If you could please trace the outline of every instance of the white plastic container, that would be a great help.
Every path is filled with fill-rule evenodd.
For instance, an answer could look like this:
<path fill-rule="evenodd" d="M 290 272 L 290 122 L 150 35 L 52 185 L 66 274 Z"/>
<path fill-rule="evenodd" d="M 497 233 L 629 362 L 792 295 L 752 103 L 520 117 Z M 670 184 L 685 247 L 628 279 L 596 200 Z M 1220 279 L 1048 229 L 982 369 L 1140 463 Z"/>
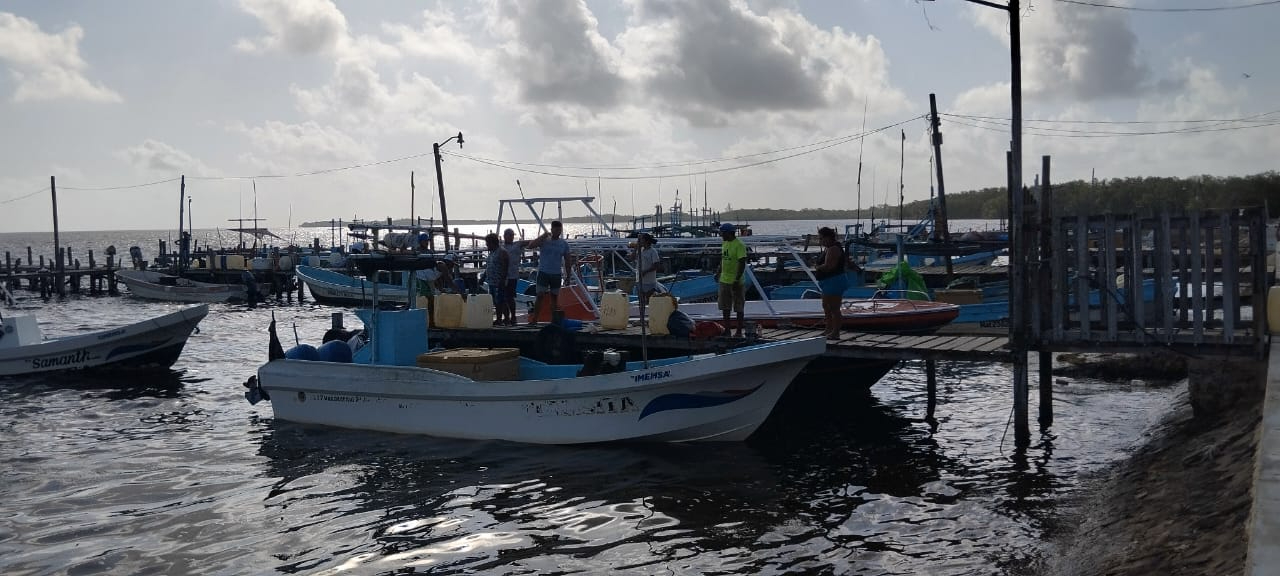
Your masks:
<path fill-rule="evenodd" d="M 270 270 L 271 266 L 270 259 L 263 257 L 254 257 L 250 262 L 251 269 L 255 271 L 265 271 Z"/>
<path fill-rule="evenodd" d="M 601 298 L 600 309 L 600 324 L 602 328 L 611 330 L 624 329 L 628 326 L 630 304 L 627 295 L 621 292 L 614 291 L 604 293 Z"/>
<path fill-rule="evenodd" d="M 278 269 L 282 271 L 291 271 L 294 267 L 294 260 L 293 256 L 287 255 L 281 255 L 278 260 Z"/>
<path fill-rule="evenodd" d="M 305 261 L 306 265 L 314 268 L 318 268 L 322 265 L 320 256 L 315 255 L 310 255 L 305 257 Z"/>
<path fill-rule="evenodd" d="M 493 326 L 494 310 L 491 294 L 471 294 L 465 302 L 462 320 L 462 327 L 472 329 L 489 328 Z"/>
<path fill-rule="evenodd" d="M 439 328 L 459 328 L 462 324 L 464 303 L 461 296 L 457 294 L 439 294 L 434 297 L 434 301 L 436 308 L 434 311 L 430 311 L 434 320 L 435 326 Z"/>
<path fill-rule="evenodd" d="M 646 312 L 648 319 L 649 333 L 656 335 L 668 335 L 669 331 L 667 325 L 669 317 L 676 308 L 676 302 L 674 297 L 669 295 L 655 295 L 650 297 Z"/>

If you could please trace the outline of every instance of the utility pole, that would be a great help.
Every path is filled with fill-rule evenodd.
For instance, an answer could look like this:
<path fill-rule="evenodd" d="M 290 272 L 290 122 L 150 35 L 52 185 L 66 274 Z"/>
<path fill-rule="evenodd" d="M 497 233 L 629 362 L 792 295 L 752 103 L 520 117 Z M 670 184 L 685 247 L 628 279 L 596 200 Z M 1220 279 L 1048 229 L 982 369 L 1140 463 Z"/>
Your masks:
<path fill-rule="evenodd" d="M 899 224 L 900 230 L 903 223 L 904 182 L 903 180 L 905 165 L 905 130 L 901 130 L 900 153 L 900 184 L 899 207 Z"/>
<path fill-rule="evenodd" d="M 411 201 L 410 222 L 410 226 L 416 226 L 416 214 L 415 209 L 416 189 L 414 179 L 414 171 L 411 171 Z"/>
<path fill-rule="evenodd" d="M 448 227 L 444 188 L 441 167 L 442 159 L 440 151 L 440 146 L 456 138 L 460 147 L 464 144 L 463 135 L 460 131 L 456 136 L 453 136 L 443 142 L 433 144 L 433 149 L 437 182 L 441 212 L 441 220 L 444 239 L 444 245 L 445 251 L 449 251 Z"/>
<path fill-rule="evenodd" d="M 934 165 L 937 181 L 937 212 L 935 216 L 934 237 L 948 243 L 950 241 L 946 205 L 945 187 L 943 173 L 943 163 L 941 149 L 943 139 L 940 129 L 940 120 L 936 104 L 936 95 L 932 92 L 929 96 L 931 115 L 931 139 L 934 150 Z M 953 273 L 951 256 L 947 254 L 944 258 L 948 282 L 951 278 Z"/>

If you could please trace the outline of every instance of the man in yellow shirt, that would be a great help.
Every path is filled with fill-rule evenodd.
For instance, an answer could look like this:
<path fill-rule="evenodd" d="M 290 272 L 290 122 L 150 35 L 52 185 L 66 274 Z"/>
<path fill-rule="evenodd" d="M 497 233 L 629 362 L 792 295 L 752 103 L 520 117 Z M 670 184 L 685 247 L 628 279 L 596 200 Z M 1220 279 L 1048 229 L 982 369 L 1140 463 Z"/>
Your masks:
<path fill-rule="evenodd" d="M 719 228 L 722 240 L 722 257 L 718 277 L 718 306 L 723 314 L 723 322 L 727 333 L 730 327 L 730 311 L 735 309 L 737 317 L 735 336 L 741 338 L 743 334 L 745 301 L 744 274 L 746 267 L 747 251 L 744 243 L 736 237 L 734 224 L 722 223 Z"/>

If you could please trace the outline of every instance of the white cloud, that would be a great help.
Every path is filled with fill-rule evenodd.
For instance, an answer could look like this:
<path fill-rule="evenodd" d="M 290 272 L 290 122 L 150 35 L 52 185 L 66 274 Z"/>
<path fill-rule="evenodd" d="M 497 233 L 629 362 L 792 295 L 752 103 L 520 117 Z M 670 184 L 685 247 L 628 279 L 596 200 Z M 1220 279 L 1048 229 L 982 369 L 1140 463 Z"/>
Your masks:
<path fill-rule="evenodd" d="M 442 6 L 438 6 L 434 9 L 422 11 L 422 27 L 418 29 L 402 24 L 383 23 L 382 28 L 385 34 L 394 38 L 393 43 L 404 55 L 429 60 L 438 60 L 455 63 L 464 66 L 478 66 L 481 62 L 481 55 L 468 36 L 462 30 L 464 25 L 453 12 Z"/>
<path fill-rule="evenodd" d="M 649 97 L 697 125 L 720 125 L 743 115 L 764 112 L 810 112 L 852 106 L 874 91 L 883 110 L 892 112 L 905 102 L 901 94 L 888 84 L 887 59 L 877 39 L 869 36 L 860 38 L 837 27 L 829 30 L 817 27 L 800 14 L 789 9 L 774 8 L 767 14 L 756 13 L 742 2 L 715 3 L 709 2 L 678 3 L 665 0 L 636 1 L 631 27 L 618 39 L 627 60 L 626 68 L 646 87 Z"/>
<path fill-rule="evenodd" d="M 241 8 L 259 20 L 266 29 L 266 35 L 256 40 L 240 39 L 236 47 L 246 51 L 280 50 L 300 54 L 321 53 L 335 50 L 347 37 L 347 21 L 341 11 L 330 0 L 240 0 Z"/>
<path fill-rule="evenodd" d="M 1034 10 L 1023 14 L 1022 35 L 1023 89 L 1028 96 L 1064 100 L 1093 100 L 1136 96 L 1154 88 L 1149 67 L 1145 62 L 1127 15 L 1117 10 L 1104 10 L 1045 2 L 1035 4 Z M 1009 45 L 1008 14 L 997 10 L 975 7 L 971 11 L 981 26 Z"/>
<path fill-rule="evenodd" d="M 503 98 L 513 103 L 532 105 L 574 105 L 594 109 L 604 109 L 619 104 L 626 82 L 619 76 L 616 50 L 598 33 L 598 23 L 583 0 L 548 0 L 536 2 L 498 0 L 489 6 L 488 31 L 502 43 L 490 55 L 497 69 L 493 79 L 504 78 L 515 91 Z"/>
<path fill-rule="evenodd" d="M 370 147 L 360 142 L 340 129 L 310 121 L 299 124 L 290 124 L 273 120 L 251 127 L 237 125 L 230 127 L 231 131 L 243 134 L 248 138 L 252 150 L 242 155 L 241 160 L 269 174 L 285 174 L 314 171 L 369 162 L 373 160 L 373 152 Z"/>
<path fill-rule="evenodd" d="M 12 100 L 16 102 L 63 99 L 102 102 L 119 102 L 123 100 L 118 93 L 99 83 L 93 83 L 83 75 L 88 66 L 79 53 L 79 44 L 84 35 L 84 30 L 75 24 L 56 34 L 47 34 L 33 21 L 8 13 L 0 12 L 0 60 L 6 63 L 17 86 Z"/>
<path fill-rule="evenodd" d="M 186 152 L 162 142 L 146 138 L 141 144 L 118 151 L 118 155 L 140 170 L 167 175 L 183 174 L 209 176 L 215 173 L 202 162 Z"/>

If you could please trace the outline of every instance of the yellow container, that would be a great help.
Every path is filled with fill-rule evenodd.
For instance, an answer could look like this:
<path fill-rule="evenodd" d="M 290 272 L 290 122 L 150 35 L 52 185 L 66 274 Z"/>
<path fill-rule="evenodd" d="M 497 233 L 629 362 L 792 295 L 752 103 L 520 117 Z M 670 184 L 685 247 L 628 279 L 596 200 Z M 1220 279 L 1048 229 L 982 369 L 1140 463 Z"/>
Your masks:
<path fill-rule="evenodd" d="M 1267 310 L 1267 318 L 1270 333 L 1274 335 L 1280 335 L 1280 286 L 1271 286 L 1268 293 Z"/>
<path fill-rule="evenodd" d="M 466 301 L 462 318 L 462 327 L 471 329 L 489 328 L 493 326 L 494 308 L 491 294 L 471 294 Z"/>
<path fill-rule="evenodd" d="M 667 326 L 669 317 L 676 308 L 676 301 L 674 297 L 670 295 L 655 295 L 650 298 L 646 311 L 648 318 L 648 324 L 650 333 L 656 335 L 668 335 L 669 331 Z"/>
<path fill-rule="evenodd" d="M 439 328 L 459 328 L 462 324 L 464 302 L 459 294 L 439 294 L 434 297 L 436 309 L 431 311 L 434 321 L 435 326 Z"/>
<path fill-rule="evenodd" d="M 600 309 L 600 324 L 602 328 L 611 330 L 624 329 L 628 326 L 630 304 L 627 295 L 622 292 L 613 291 L 604 293 L 601 298 Z"/>
<path fill-rule="evenodd" d="M 519 379 L 519 350 L 514 348 L 476 349 L 462 348 L 421 354 L 417 358 L 417 366 L 425 368 L 429 368 L 460 375 L 479 381 L 507 381 Z"/>

